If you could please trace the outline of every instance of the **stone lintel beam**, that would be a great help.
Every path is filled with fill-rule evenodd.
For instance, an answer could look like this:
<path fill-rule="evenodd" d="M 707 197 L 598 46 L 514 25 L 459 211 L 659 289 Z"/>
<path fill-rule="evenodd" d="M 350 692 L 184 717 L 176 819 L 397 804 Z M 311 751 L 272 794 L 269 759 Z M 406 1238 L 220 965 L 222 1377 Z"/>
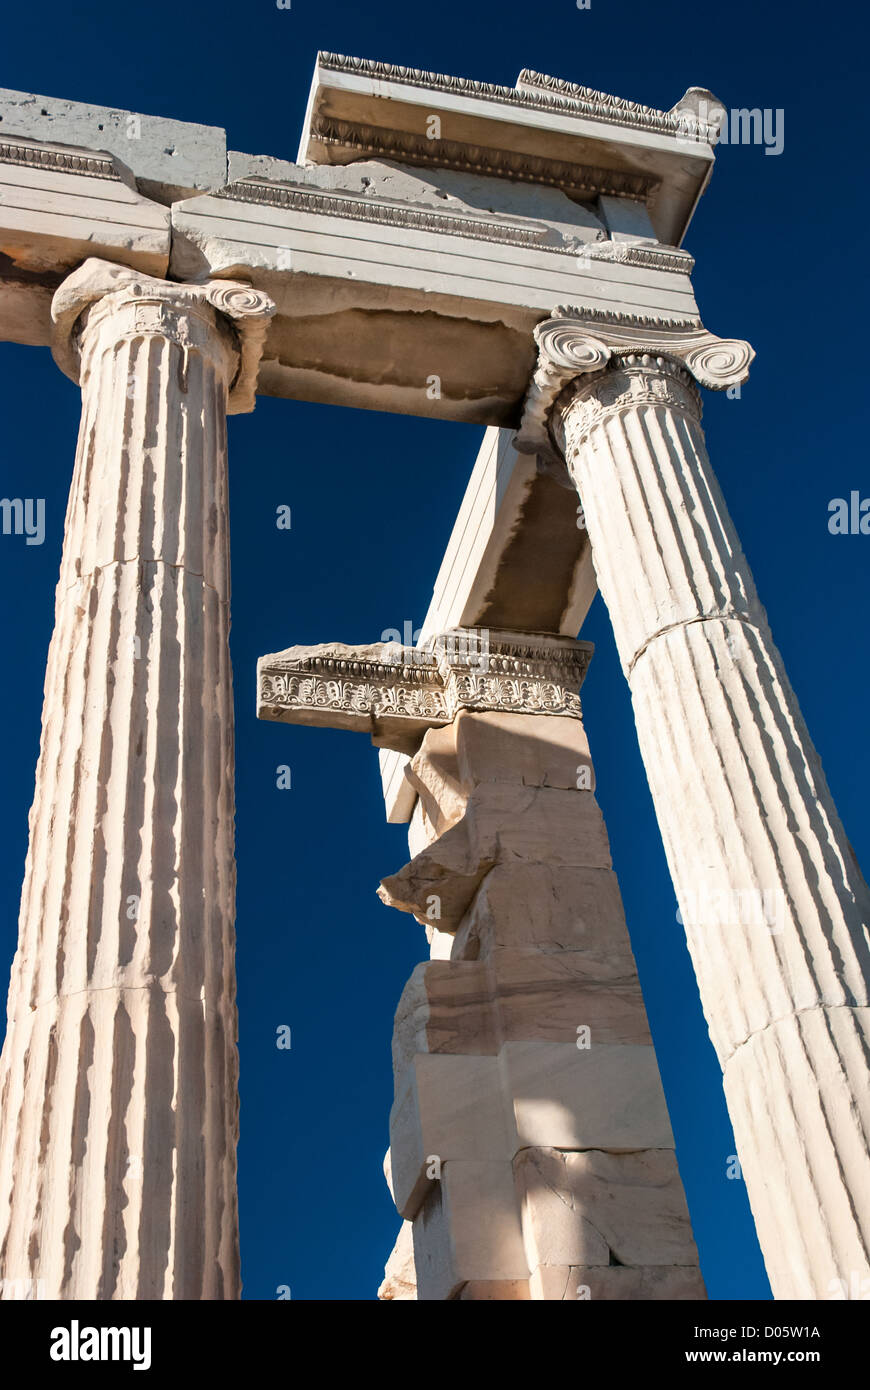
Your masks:
<path fill-rule="evenodd" d="M 355 647 L 339 643 L 295 647 L 261 658 L 258 664 L 258 718 L 284 722 L 369 732 L 376 746 L 414 753 L 428 729 L 449 725 L 460 710 L 580 716 L 579 690 L 593 650 L 592 644 L 550 635 L 471 629 L 456 629 L 435 636 L 421 649 L 388 642 Z"/>
<path fill-rule="evenodd" d="M 40 144 L 64 145 L 90 151 L 98 159 L 108 154 L 125 165 L 142 195 L 164 205 L 224 185 L 227 166 L 227 137 L 222 128 L 0 87 L 0 120 L 4 137 L 25 137 Z"/>
<path fill-rule="evenodd" d="M 562 390 L 578 377 L 603 370 L 612 358 L 629 355 L 671 359 L 685 368 L 700 386 L 713 390 L 724 390 L 746 381 L 755 352 L 745 340 L 720 338 L 705 329 L 699 317 L 666 320 L 661 317 L 611 313 L 584 306 L 556 306 L 550 318 L 539 324 L 533 333 L 539 349 L 538 364 L 526 396 L 522 419 L 514 445 L 518 451 L 562 460 L 550 437 L 549 420 L 554 405 Z"/>

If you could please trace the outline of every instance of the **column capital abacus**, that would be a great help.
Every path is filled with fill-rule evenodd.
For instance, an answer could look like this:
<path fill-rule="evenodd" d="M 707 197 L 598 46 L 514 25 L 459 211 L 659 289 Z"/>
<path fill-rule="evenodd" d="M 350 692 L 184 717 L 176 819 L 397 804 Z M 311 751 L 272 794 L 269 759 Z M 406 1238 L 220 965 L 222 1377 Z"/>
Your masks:
<path fill-rule="evenodd" d="M 519 452 L 549 456 L 557 452 L 552 443 L 551 420 L 555 403 L 567 386 L 579 379 L 629 365 L 651 366 L 672 363 L 701 386 L 719 391 L 745 382 L 755 353 L 749 344 L 743 340 L 719 338 L 706 330 L 699 319 L 675 319 L 608 313 L 581 306 L 559 306 L 533 331 L 538 348 L 538 363 L 526 395 L 521 424 L 514 444 Z"/>
<path fill-rule="evenodd" d="M 199 284 L 177 283 L 142 274 L 126 266 L 90 257 L 64 280 L 55 293 L 52 303 L 53 335 L 52 354 L 61 370 L 78 384 L 81 371 L 81 327 L 85 314 L 94 323 L 93 311 L 99 304 L 107 312 L 135 308 L 133 331 L 176 337 L 183 347 L 203 348 L 215 322 L 225 322 L 232 331 L 232 347 L 236 357 L 229 386 L 228 413 L 248 413 L 254 409 L 258 368 L 269 321 L 277 308 L 269 297 L 244 282 L 216 280 Z M 194 326 L 198 320 L 202 326 L 199 334 Z"/>

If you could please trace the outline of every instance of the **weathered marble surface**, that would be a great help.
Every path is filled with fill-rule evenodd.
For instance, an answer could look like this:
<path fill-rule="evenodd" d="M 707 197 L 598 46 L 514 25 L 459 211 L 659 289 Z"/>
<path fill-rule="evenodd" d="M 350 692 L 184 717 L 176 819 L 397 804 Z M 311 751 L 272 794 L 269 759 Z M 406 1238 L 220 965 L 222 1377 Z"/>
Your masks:
<path fill-rule="evenodd" d="M 236 324 L 246 315 L 255 338 L 272 305 L 245 287 L 181 286 L 92 259 L 64 283 L 54 298 L 58 359 L 81 380 L 82 412 L 46 679 L 42 737 L 5 1044 L 0 1062 L 0 1298 L 25 1276 L 40 1281 L 50 1299 L 224 1299 L 240 1294 L 235 1161 L 238 1126 L 234 934 L 232 685 L 229 654 L 229 569 L 225 414 L 247 350 Z"/>
<path fill-rule="evenodd" d="M 449 727 L 429 731 L 406 771 L 419 797 L 411 827 L 412 863 L 382 883 L 381 897 L 426 925 L 434 959 L 416 968 L 398 1004 L 393 1040 L 395 1099 L 391 1117 L 390 1186 L 405 1223 L 401 1246 L 390 1260 L 385 1294 L 398 1261 L 407 1284 L 407 1226 L 412 1222 L 417 1293 L 419 1299 L 566 1299 L 586 1284 L 585 1298 L 705 1298 L 653 1048 L 603 824 L 594 797 L 588 746 L 580 720 L 462 711 Z"/>
<path fill-rule="evenodd" d="M 0 181 L 16 191 L 11 199 L 0 186 L 0 338 L 36 345 L 50 342 L 50 293 L 78 255 L 97 254 L 161 274 L 167 269 L 143 258 L 166 255 L 173 280 L 245 279 L 276 302 L 258 386 L 261 393 L 501 426 L 515 426 L 535 359 L 533 329 L 560 301 L 679 322 L 697 314 L 690 278 L 693 260 L 679 245 L 714 158 L 710 130 L 699 124 L 696 140 L 686 142 L 686 119 L 698 105 L 696 92 L 665 113 L 524 71 L 512 89 L 323 54 L 317 65 L 298 161 L 228 151 L 224 130 L 19 92 L 0 92 Z M 51 169 L 50 197 L 21 188 L 21 163 L 8 142 L 29 142 L 42 184 Z M 95 193 L 100 166 L 103 170 L 102 210 L 82 204 L 83 179 Z"/>
<path fill-rule="evenodd" d="M 580 324 L 575 341 L 559 324 L 559 362 L 582 364 L 582 371 L 555 401 L 548 419 L 553 441 L 563 452 L 582 500 L 598 581 L 612 621 L 619 655 L 631 689 L 638 737 L 712 1040 L 723 1068 L 725 1092 L 760 1243 L 776 1298 L 828 1298 L 837 1281 L 870 1278 L 870 1075 L 866 1042 L 870 980 L 870 894 L 844 831 L 707 455 L 696 388 L 680 363 L 639 349 L 586 376 L 594 341 Z"/>

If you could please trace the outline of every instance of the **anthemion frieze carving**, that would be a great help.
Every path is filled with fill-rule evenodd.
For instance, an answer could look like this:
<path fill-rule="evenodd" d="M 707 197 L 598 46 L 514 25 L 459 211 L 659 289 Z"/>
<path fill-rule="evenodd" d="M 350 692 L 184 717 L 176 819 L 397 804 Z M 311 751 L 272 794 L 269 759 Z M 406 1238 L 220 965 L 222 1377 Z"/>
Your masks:
<path fill-rule="evenodd" d="M 450 723 L 460 709 L 581 716 L 579 690 L 591 657 L 592 645 L 565 638 L 458 629 L 437 636 L 420 649 L 389 642 L 356 647 L 338 643 L 290 649 L 260 658 L 258 665 L 258 713 L 261 718 L 359 730 L 370 727 L 377 743 L 402 750 L 416 746 L 425 729 Z"/>

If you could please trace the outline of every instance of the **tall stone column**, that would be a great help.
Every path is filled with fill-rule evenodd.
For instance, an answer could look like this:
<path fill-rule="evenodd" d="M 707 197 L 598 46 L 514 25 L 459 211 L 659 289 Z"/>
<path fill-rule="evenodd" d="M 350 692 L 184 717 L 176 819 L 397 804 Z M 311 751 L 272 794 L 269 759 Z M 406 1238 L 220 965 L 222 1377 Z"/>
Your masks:
<path fill-rule="evenodd" d="M 216 282 L 200 286 L 173 284 L 92 259 L 69 277 L 55 295 L 56 359 L 82 386 L 82 414 L 46 678 L 41 748 L 0 1078 L 0 1272 L 6 1297 L 32 1278 L 40 1296 L 58 1299 L 223 1299 L 240 1293 L 235 1173 L 238 1105 L 234 969 L 233 730 L 230 662 L 226 412 L 253 409 L 253 384 L 271 302 L 245 285 Z"/>
<path fill-rule="evenodd" d="M 868 1001 L 870 896 L 844 832 L 706 453 L 696 380 L 718 387 L 738 378 L 749 359 L 743 345 L 702 341 L 698 331 L 683 335 L 584 323 L 563 314 L 538 329 L 542 360 L 530 397 L 531 415 L 548 421 L 551 440 L 563 455 L 579 492 L 600 588 L 610 614 L 623 669 L 630 684 L 640 746 L 713 1042 L 723 1068 L 725 1090 L 746 1185 L 774 1294 L 779 1298 L 855 1297 L 870 1274 L 870 1102 Z"/>

